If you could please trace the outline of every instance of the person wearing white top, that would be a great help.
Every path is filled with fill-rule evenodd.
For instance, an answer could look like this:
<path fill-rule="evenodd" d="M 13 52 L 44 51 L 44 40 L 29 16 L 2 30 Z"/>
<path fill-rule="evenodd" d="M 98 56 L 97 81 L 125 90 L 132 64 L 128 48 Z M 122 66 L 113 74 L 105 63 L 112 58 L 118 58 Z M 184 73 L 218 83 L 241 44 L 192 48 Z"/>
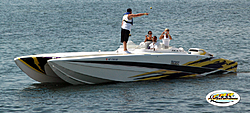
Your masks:
<path fill-rule="evenodd" d="M 135 17 L 139 17 L 144 15 L 148 15 L 150 13 L 144 13 L 132 14 L 132 9 L 128 8 L 127 11 L 128 12 L 124 14 L 122 19 L 121 32 L 121 41 L 123 44 L 124 48 L 124 52 L 127 53 L 131 53 L 127 51 L 127 42 L 129 38 L 130 30 L 131 32 L 131 27 L 133 24 L 133 18 Z"/>
<path fill-rule="evenodd" d="M 162 39 L 162 41 L 165 46 L 165 47 L 169 47 L 169 43 L 171 39 L 172 41 L 172 38 L 170 34 L 169 35 L 169 30 L 170 29 L 166 28 L 159 38 L 161 41 Z"/>
<path fill-rule="evenodd" d="M 158 42 L 157 41 L 157 37 L 155 35 L 153 38 L 153 41 L 149 46 L 150 49 L 154 49 L 154 51 L 158 49 L 160 47 L 160 43 Z"/>

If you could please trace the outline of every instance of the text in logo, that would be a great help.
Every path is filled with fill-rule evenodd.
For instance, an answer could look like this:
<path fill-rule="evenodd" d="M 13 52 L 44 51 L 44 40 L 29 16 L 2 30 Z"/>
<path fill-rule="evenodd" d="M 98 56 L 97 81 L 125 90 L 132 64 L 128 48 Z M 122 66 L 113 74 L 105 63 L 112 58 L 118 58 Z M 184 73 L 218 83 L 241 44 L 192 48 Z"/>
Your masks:
<path fill-rule="evenodd" d="M 210 92 L 206 97 L 207 102 L 213 105 L 220 106 L 230 106 L 235 104 L 239 102 L 240 100 L 240 96 L 236 93 L 232 91 L 228 90 L 215 90 L 217 91 Z"/>

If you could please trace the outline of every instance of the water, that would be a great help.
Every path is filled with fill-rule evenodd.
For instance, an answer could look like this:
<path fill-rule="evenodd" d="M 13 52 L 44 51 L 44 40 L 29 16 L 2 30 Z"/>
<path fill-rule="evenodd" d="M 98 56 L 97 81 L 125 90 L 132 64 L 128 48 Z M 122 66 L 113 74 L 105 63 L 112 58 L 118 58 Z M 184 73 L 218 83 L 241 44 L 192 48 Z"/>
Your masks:
<path fill-rule="evenodd" d="M 120 0 L 54 0 L 45 0 L 41 1 L 37 0 L 1 0 L 0 3 L 0 63 L 1 61 L 0 70 L 0 112 L 250 112 L 250 74 L 249 67 L 250 63 L 249 59 L 250 53 L 249 47 L 250 41 L 250 0 L 139 0 L 132 0 L 128 1 Z M 130 39 L 137 44 L 144 40 L 144 37 L 149 30 L 153 31 L 153 35 L 159 36 L 165 28 L 169 28 L 173 39 L 169 45 L 177 47 L 182 47 L 186 50 L 191 47 L 195 47 L 202 48 L 219 57 L 233 60 L 238 62 L 238 69 L 236 74 L 220 75 L 188 79 L 160 80 L 156 80 L 144 82 L 122 83 L 94 85 L 84 85 L 76 86 L 61 84 L 41 84 L 31 79 L 16 66 L 13 59 L 19 56 L 45 53 L 68 52 L 91 51 L 103 50 L 101 51 L 115 50 L 120 44 L 120 28 L 122 15 L 129 7 L 133 9 L 133 13 L 140 13 L 149 12 L 150 16 L 143 16 L 134 19 L 135 23 L 132 30 Z M 228 107 L 220 107 L 214 106 L 206 102 L 205 98 L 208 93 L 215 90 L 231 90 L 237 93 L 241 96 L 241 100 L 238 104 Z"/>

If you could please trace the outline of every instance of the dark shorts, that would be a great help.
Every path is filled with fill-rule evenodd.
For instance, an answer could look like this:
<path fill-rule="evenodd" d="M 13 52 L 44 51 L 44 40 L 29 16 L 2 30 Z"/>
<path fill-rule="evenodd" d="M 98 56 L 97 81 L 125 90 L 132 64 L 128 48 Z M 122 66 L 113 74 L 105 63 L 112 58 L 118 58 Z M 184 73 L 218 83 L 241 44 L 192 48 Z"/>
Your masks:
<path fill-rule="evenodd" d="M 121 42 L 123 43 L 125 40 L 126 44 L 129 38 L 130 31 L 129 30 L 121 29 Z"/>

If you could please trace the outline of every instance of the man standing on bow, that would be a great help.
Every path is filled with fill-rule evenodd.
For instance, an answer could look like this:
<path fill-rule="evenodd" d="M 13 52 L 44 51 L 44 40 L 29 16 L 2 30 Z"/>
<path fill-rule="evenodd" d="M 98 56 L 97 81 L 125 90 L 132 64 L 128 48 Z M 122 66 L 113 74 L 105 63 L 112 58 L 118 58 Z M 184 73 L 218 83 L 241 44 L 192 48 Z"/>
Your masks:
<path fill-rule="evenodd" d="M 128 8 L 126 13 L 124 15 L 122 19 L 121 32 L 121 41 L 123 44 L 124 49 L 124 53 L 126 53 L 130 54 L 130 53 L 127 49 L 127 42 L 129 38 L 130 30 L 131 32 L 131 27 L 133 24 L 133 18 L 135 17 L 139 17 L 144 15 L 148 15 L 150 13 L 144 13 L 132 14 L 132 9 Z"/>

